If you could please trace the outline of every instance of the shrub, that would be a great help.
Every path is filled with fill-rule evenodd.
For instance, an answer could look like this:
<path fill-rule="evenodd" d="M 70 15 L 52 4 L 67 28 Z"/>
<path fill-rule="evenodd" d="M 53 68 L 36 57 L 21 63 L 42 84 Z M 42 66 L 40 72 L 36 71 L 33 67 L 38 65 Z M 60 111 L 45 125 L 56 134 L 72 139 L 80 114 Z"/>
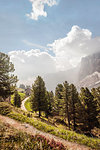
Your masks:
<path fill-rule="evenodd" d="M 7 103 L 3 102 L 0 102 L 0 114 L 5 115 L 9 114 L 12 110 L 12 106 Z"/>

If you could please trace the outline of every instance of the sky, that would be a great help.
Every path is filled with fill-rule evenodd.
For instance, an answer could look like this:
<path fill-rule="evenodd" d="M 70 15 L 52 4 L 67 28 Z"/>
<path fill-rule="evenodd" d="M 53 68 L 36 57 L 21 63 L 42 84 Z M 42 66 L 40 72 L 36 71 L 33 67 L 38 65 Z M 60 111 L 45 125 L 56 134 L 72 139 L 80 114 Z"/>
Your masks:
<path fill-rule="evenodd" d="M 83 0 L 85 1 L 79 0 L 0 0 L 0 51 L 8 54 L 15 66 L 15 72 L 18 76 L 20 82 L 32 81 L 37 75 L 41 75 L 53 73 L 66 70 L 71 68 L 77 66 L 83 56 L 86 56 L 98 51 L 100 51 L 100 16 L 99 18 L 100 10 L 100 0 Z"/>

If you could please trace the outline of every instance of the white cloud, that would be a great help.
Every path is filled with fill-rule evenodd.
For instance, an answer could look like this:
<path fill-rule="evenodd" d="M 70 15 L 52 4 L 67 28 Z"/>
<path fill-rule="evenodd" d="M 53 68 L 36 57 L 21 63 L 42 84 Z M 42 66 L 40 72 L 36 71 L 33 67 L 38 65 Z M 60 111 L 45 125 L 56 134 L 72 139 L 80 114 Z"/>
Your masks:
<path fill-rule="evenodd" d="M 29 0 L 32 4 L 32 12 L 30 14 L 26 14 L 28 17 L 34 20 L 38 20 L 38 17 L 41 16 L 47 17 L 47 13 L 44 9 L 44 7 L 46 4 L 50 7 L 52 7 L 52 6 L 57 4 L 56 0 Z"/>
<path fill-rule="evenodd" d="M 66 37 L 61 39 L 55 40 L 52 44 L 48 44 L 48 46 L 50 46 L 55 54 L 56 58 L 57 66 L 58 69 L 66 70 L 66 68 L 70 68 L 71 66 L 75 66 L 80 62 L 81 58 L 81 57 L 91 54 L 95 52 L 100 51 L 100 37 L 94 38 L 92 38 L 92 33 L 87 29 L 82 29 L 78 26 L 73 26 L 71 30 L 67 35 Z"/>
<path fill-rule="evenodd" d="M 39 50 L 35 50 L 23 51 L 25 50 L 13 51 L 9 52 L 9 57 L 10 55 L 11 60 L 14 64 L 16 72 L 15 73 L 17 74 L 20 81 L 20 83 L 29 84 L 31 85 L 33 82 L 36 76 L 40 75 L 44 77 L 45 77 L 46 84 L 50 86 L 51 88 L 51 84 L 53 85 L 54 80 L 58 82 L 58 81 L 60 78 L 62 82 L 62 77 L 59 71 L 66 70 L 67 70 L 75 66 L 80 62 L 81 58 L 82 57 L 91 54 L 95 52 L 100 51 L 100 37 L 93 38 L 92 35 L 92 34 L 89 30 L 85 29 L 81 29 L 81 28 L 77 26 L 73 26 L 70 32 L 64 38 L 56 40 L 51 44 L 48 44 L 52 49 L 55 55 L 56 56 L 52 56 L 46 52 L 42 52 Z M 65 75 L 63 79 L 63 80 L 67 80 Z M 26 44 L 32 44 L 30 42 Z M 34 46 L 38 46 L 39 48 L 38 44 Z M 40 45 L 40 48 L 44 48 L 42 47 Z M 51 79 L 48 77 L 51 76 Z M 54 77 L 52 80 L 52 76 Z M 23 41 L 26 42 L 28 41 Z"/>
<path fill-rule="evenodd" d="M 21 50 L 17 51 L 13 51 L 9 52 L 9 55 L 11 60 L 14 64 L 15 68 L 15 72 L 18 76 L 19 80 L 26 82 L 25 81 L 25 80 L 29 81 L 31 79 L 39 75 L 45 75 L 47 73 L 54 73 L 56 70 L 55 61 L 52 56 L 51 56 L 46 52 L 40 52 L 40 50 L 32 50 L 28 51 Z"/>

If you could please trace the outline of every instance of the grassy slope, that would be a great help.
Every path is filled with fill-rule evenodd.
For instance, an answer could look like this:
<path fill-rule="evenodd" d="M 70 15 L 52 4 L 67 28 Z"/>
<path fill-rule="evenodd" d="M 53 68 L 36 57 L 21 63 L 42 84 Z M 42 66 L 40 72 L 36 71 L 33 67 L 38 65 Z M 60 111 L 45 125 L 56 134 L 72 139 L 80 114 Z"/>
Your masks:
<path fill-rule="evenodd" d="M 25 93 L 18 92 L 21 98 L 21 102 L 24 98 L 25 100 Z M 14 102 L 14 93 L 11 97 L 11 104 L 15 103 Z"/>
<path fill-rule="evenodd" d="M 27 101 L 26 99 L 25 106 L 26 110 L 27 108 L 27 111 L 32 111 L 31 107 L 31 103 L 29 98 Z"/>
<path fill-rule="evenodd" d="M 100 139 L 94 138 L 90 138 L 84 135 L 75 133 L 75 132 L 63 129 L 60 129 L 53 126 L 47 124 L 43 122 L 39 121 L 35 119 L 35 120 L 26 116 L 27 115 L 23 115 L 23 111 L 22 111 L 19 109 L 17 109 L 7 104 L 1 102 L 0 105 L 0 113 L 5 115 L 9 116 L 9 117 L 19 121 L 28 123 L 38 129 L 45 132 L 50 133 L 64 139 L 69 141 L 74 142 L 88 146 L 92 148 L 94 148 L 98 150 L 99 150 L 100 146 Z"/>
<path fill-rule="evenodd" d="M 38 135 L 32 136 L 24 132 L 22 132 L 18 130 L 16 130 L 10 126 L 1 122 L 0 123 L 0 149 L 11 150 L 19 149 L 22 150 L 37 149 L 51 150 L 52 148 L 52 147 L 59 150 L 65 150 L 64 146 L 60 143 L 55 142 L 54 140 L 52 141 L 50 141 L 44 137 L 40 135 Z"/>

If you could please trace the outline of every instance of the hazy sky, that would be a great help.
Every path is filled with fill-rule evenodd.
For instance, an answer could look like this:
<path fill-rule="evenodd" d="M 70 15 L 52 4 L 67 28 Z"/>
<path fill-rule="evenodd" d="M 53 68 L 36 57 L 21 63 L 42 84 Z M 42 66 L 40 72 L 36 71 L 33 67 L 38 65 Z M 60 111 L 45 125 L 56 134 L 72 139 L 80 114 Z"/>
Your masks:
<path fill-rule="evenodd" d="M 54 73 L 58 71 L 65 70 L 77 65 L 82 57 L 100 50 L 100 16 L 99 18 L 100 10 L 100 0 L 0 0 L 0 49 L 1 51 L 9 54 L 13 63 L 14 63 L 17 75 L 18 75 L 20 80 L 26 80 L 30 79 L 38 74 Z"/>

